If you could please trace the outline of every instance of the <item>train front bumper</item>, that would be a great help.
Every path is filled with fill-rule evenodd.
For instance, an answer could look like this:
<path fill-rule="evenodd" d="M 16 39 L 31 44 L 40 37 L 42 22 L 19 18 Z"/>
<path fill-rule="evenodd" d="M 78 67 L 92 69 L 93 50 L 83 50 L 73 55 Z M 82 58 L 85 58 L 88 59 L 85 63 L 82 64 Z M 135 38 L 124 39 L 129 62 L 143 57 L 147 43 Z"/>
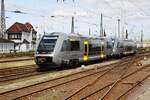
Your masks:
<path fill-rule="evenodd" d="M 35 56 L 35 60 L 36 64 L 40 67 L 57 67 L 58 65 L 57 64 L 53 62 L 53 56 L 45 56 L 37 55 L 39 56 Z"/>

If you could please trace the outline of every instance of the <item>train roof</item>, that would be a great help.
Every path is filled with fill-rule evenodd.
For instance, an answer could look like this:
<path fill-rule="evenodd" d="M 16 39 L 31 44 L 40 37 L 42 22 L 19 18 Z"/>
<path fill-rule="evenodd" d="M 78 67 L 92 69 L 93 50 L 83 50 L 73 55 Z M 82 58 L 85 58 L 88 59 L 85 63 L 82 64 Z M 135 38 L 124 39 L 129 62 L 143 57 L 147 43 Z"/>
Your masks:
<path fill-rule="evenodd" d="M 59 35 L 57 36 L 64 34 L 62 35 L 67 35 L 69 37 L 78 37 L 84 39 L 88 39 L 86 38 L 91 39 L 102 39 L 100 40 L 108 39 L 106 37 L 102 37 L 94 36 L 87 36 L 77 33 L 70 33 L 66 34 L 68 33 L 56 32 L 51 32 L 53 33 L 48 33 L 44 34 L 44 36 L 55 35 Z"/>

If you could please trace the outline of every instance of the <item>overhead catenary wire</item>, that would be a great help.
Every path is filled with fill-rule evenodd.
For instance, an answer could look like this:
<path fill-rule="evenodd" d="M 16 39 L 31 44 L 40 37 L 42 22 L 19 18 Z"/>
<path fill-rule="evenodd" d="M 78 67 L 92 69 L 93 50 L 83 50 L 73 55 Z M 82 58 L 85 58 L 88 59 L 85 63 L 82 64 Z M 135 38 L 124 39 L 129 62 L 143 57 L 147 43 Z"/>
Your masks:
<path fill-rule="evenodd" d="M 57 18 L 51 19 L 50 14 L 48 15 L 43 14 L 46 12 L 48 12 L 48 9 L 47 11 L 41 10 L 43 9 L 38 10 L 26 7 L 20 6 L 19 8 L 19 5 L 13 4 L 12 5 L 17 9 L 11 12 L 13 13 L 14 11 L 16 14 L 21 14 L 21 13 L 25 15 L 25 16 L 28 15 L 32 15 L 37 17 L 44 18 L 41 20 L 46 19 L 50 20 L 48 21 L 47 22 L 55 20 L 57 20 Z M 98 15 L 99 14 L 95 12 L 97 11 L 93 11 L 93 13 L 91 9 L 89 12 L 86 8 L 86 10 L 83 10 L 84 9 L 84 6 L 83 8 L 78 5 L 80 2 L 81 1 L 75 0 L 75 2 L 72 2 L 72 0 L 64 0 L 64 1 L 64 3 L 60 3 L 56 6 L 60 6 L 62 8 L 61 6 L 69 6 L 69 5 L 73 6 L 72 9 L 74 9 L 74 10 L 77 15 L 78 10 L 82 10 L 85 12 L 94 14 L 89 16 L 94 16 L 96 19 L 96 15 Z M 110 1 L 107 0 L 104 0 L 104 2 L 106 5 L 112 9 L 116 10 L 114 9 L 116 9 L 114 5 L 110 3 L 113 1 L 108 2 Z M 78 19 L 78 23 L 83 23 L 88 24 L 88 26 L 89 28 L 89 25 L 95 26 L 97 26 L 93 24 L 97 24 L 95 20 L 95 22 L 85 22 L 80 19 Z M 116 22 L 117 18 L 114 17 L 106 14 L 104 12 L 104 19 L 106 18 Z M 68 24 L 68 23 L 64 17 L 63 22 L 60 22 L 62 21 L 58 19 L 58 22 L 65 24 L 65 23 Z M 137 10 L 140 12 L 142 12 L 143 9 L 141 9 L 141 8 L 137 6 L 137 8 L 139 8 L 142 10 Z M 21 12 L 19 13 L 19 9 L 22 9 L 20 10 Z M 88 16 L 82 16 L 86 18 Z M 58 18 L 61 18 L 59 15 Z M 63 1 L 63 0 L 59 0 L 59 1 Z M 125 1 L 129 1 L 131 0 L 127 0 Z M 133 3 L 136 5 L 134 1 Z M 17 11 L 18 9 L 18 13 L 16 13 Z M 113 23 L 112 27 L 114 25 Z M 79 17 L 81 16 L 76 16 Z M 113 11 L 115 12 L 117 11 Z M 112 29 L 114 29 L 113 27 Z"/>

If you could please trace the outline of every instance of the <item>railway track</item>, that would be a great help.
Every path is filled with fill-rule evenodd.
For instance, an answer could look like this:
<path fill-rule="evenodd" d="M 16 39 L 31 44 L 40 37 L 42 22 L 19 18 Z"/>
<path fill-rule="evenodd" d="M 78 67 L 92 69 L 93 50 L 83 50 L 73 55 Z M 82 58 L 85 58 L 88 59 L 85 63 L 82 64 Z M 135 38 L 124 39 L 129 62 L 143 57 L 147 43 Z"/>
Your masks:
<path fill-rule="evenodd" d="M 40 83 L 39 83 L 25 87 L 14 90 L 8 91 L 6 91 L 2 93 L 0 93 L 0 100 L 6 100 L 17 99 L 29 96 L 36 93 L 41 92 L 45 90 L 60 86 L 64 84 L 66 84 L 77 80 L 84 79 L 86 77 L 93 76 L 98 74 L 101 73 L 101 74 L 108 70 L 114 66 L 118 65 L 118 63 L 117 63 L 113 64 L 113 66 L 111 65 L 112 66 L 108 66 L 98 67 L 95 72 L 95 69 L 90 69 L 75 73 L 67 75 L 68 76 L 64 76 L 57 78 L 53 79 Z M 119 64 L 122 63 L 121 61 Z M 125 59 L 124 57 L 123 59 Z M 17 92 L 17 96 L 16 94 Z"/>
<path fill-rule="evenodd" d="M 101 79 L 101 76 L 99 77 L 91 83 L 82 88 L 81 88 L 70 96 L 65 99 L 68 100 L 111 100 L 117 100 L 122 99 L 122 97 L 137 86 L 143 81 L 149 77 L 150 77 L 150 73 L 146 72 L 148 73 L 143 74 L 142 70 L 150 67 L 150 65 L 147 65 L 140 68 L 134 69 L 132 63 L 137 62 L 135 61 L 133 62 L 131 61 L 122 73 L 119 77 L 114 80 L 114 79 L 109 78 L 113 81 L 109 82 L 108 81 L 108 80 L 105 81 Z M 143 76 L 141 79 L 137 78 L 138 75 L 140 78 L 140 75 L 143 75 Z M 100 81 L 99 83 L 97 82 L 101 80 L 104 83 L 103 85 Z M 133 86 L 128 86 L 131 84 L 133 84 Z M 130 78 L 130 81 L 128 80 L 126 80 Z M 128 82 L 129 81 L 129 83 L 125 83 Z M 133 78 L 134 80 L 131 79 Z M 127 82 L 122 82 L 125 81 Z M 131 66 L 132 64 L 132 68 Z M 134 74 L 134 78 L 133 76 Z M 128 85 L 125 85 L 126 84 Z M 92 89 L 93 88 L 95 89 Z"/>
<path fill-rule="evenodd" d="M 0 63 L 5 63 L 12 62 L 23 61 L 30 60 L 34 60 L 34 57 L 30 57 L 28 58 L 16 59 L 12 59 L 0 60 Z"/>
<path fill-rule="evenodd" d="M 37 70 L 37 69 L 36 65 L 29 65 L 27 66 L 23 66 L 8 68 L 0 69 L 0 82 L 3 82 L 17 79 L 30 76 L 35 75 L 41 74 L 35 70 Z"/>
<path fill-rule="evenodd" d="M 131 90 L 135 88 L 136 86 L 140 84 L 146 79 L 149 77 L 150 77 L 150 73 L 144 73 L 143 70 L 149 67 L 150 67 L 150 65 L 146 65 L 146 66 L 140 68 L 130 73 L 131 74 L 124 75 L 119 79 L 115 82 L 114 83 L 112 86 L 101 99 L 102 100 L 108 100 L 106 99 L 111 98 L 113 100 L 118 100 L 120 99 L 125 95 Z M 115 92 L 117 92 L 117 96 L 116 94 Z M 138 75 L 140 77 L 137 77 Z M 136 76 L 136 79 L 133 78 L 135 78 Z M 141 75 L 143 76 L 140 76 Z"/>
<path fill-rule="evenodd" d="M 111 100 L 126 100 L 125 98 L 123 99 L 123 97 L 127 95 L 130 91 L 136 87 L 141 85 L 141 83 L 149 77 L 150 77 L 150 74 L 148 74 L 144 75 L 141 79 L 138 78 L 135 80 L 130 81 L 132 80 L 129 81 L 131 82 L 127 82 L 127 79 L 132 77 L 133 74 L 134 76 L 134 77 L 139 74 L 141 70 L 150 66 L 149 64 L 148 66 L 144 66 L 144 67 L 137 70 L 121 78 L 116 81 L 113 82 L 105 86 L 98 90 L 93 92 L 82 98 L 82 100 L 110 100 L 111 97 Z M 141 73 L 140 75 L 142 75 Z M 103 94 L 104 93 L 106 94 Z"/>
<path fill-rule="evenodd" d="M 13 80 L 22 78 L 35 75 L 42 74 L 36 71 L 37 69 L 36 65 L 29 65 L 27 66 L 23 66 L 8 68 L 0 69 L 0 82 L 10 81 Z M 146 56 L 150 54 L 149 53 L 145 53 L 144 55 Z M 139 54 L 139 55 L 143 55 L 144 54 Z M 26 59 L 22 59 L 20 60 L 24 60 Z M 14 61 L 16 61 L 15 59 Z"/>
<path fill-rule="evenodd" d="M 93 79 L 93 77 L 103 76 L 103 75 L 107 73 L 113 69 L 117 67 L 121 67 L 117 65 L 121 65 L 119 64 L 124 65 L 126 65 L 128 62 L 130 58 L 130 57 L 127 58 L 122 58 L 122 60 L 118 63 L 116 63 L 114 64 L 101 67 L 97 67 L 96 69 L 94 68 L 95 69 L 90 69 L 75 73 L 65 76 L 64 76 L 57 78 L 53 79 L 40 83 L 39 83 L 25 87 L 14 90 L 8 91 L 6 91 L 2 93 L 0 93 L 0 99 L 3 100 L 15 99 L 26 98 L 43 91 L 52 89 L 57 87 L 61 87 L 62 85 L 69 84 L 73 82 L 75 82 L 80 81 L 82 84 L 81 80 L 84 80 L 84 84 L 85 80 L 90 79 L 88 83 Z M 139 56 L 138 60 L 142 59 Z M 16 94 L 17 92 L 17 96 Z"/>
<path fill-rule="evenodd" d="M 116 80 L 120 77 L 122 76 L 122 72 L 127 69 L 128 69 L 129 66 L 126 66 L 130 64 L 130 65 L 134 63 L 132 60 L 129 60 L 127 63 L 119 65 L 120 66 L 115 67 L 115 69 L 110 70 L 102 75 L 97 77 L 96 80 L 95 80 L 91 83 L 87 84 L 85 87 L 81 88 L 74 93 L 65 99 L 68 100 L 72 100 L 76 99 L 74 100 L 80 99 L 78 100 L 82 99 L 86 99 L 91 96 L 92 96 L 96 93 L 98 92 L 102 92 L 103 95 L 105 88 L 106 90 L 115 83 L 114 80 Z M 136 59 L 137 62 L 140 59 Z M 94 99 L 90 98 L 93 100 L 96 100 Z M 121 65 L 121 70 L 120 68 Z M 132 59 L 134 59 L 133 57 Z M 118 69 L 119 67 L 119 71 Z"/>
<path fill-rule="evenodd" d="M 71 99 L 74 94 L 76 94 L 80 93 L 80 91 L 90 86 L 92 87 L 93 84 L 97 83 L 98 80 L 105 75 L 109 73 L 111 73 L 112 70 L 118 68 L 124 69 L 125 68 L 121 67 L 124 66 L 130 62 L 131 64 L 131 56 L 124 58 L 122 58 L 120 62 L 113 64 L 101 67 L 97 66 L 96 68 L 92 69 L 85 70 L 64 76 L 53 79 L 51 79 L 47 81 L 43 82 L 28 86 L 20 88 L 19 89 L 2 92 L 0 94 L 0 100 L 4 100 L 21 99 L 25 99 L 32 96 L 47 90 L 51 90 L 55 88 L 58 88 L 66 84 L 69 84 L 75 82 L 81 82 L 82 84 L 82 86 L 77 88 L 74 92 L 66 94 L 64 99 Z M 96 94 L 100 91 L 107 91 L 111 88 L 109 87 L 112 86 L 117 82 L 113 80 L 114 81 L 109 82 L 106 84 L 105 84 L 100 88 L 98 90 L 96 89 L 92 92 L 90 91 L 91 93 L 87 95 L 82 96 L 81 100 L 82 99 L 86 99 Z M 132 61 L 133 64 L 138 61 L 139 61 L 144 58 L 140 55 L 143 55 L 141 54 L 135 57 L 134 61 Z M 149 54 L 144 54 L 144 56 L 149 56 Z M 32 73 L 31 69 L 29 68 L 30 73 Z M 121 78 L 118 77 L 116 80 Z M 119 65 L 123 65 L 121 66 Z M 15 68 L 14 69 L 15 71 Z M 90 81 L 87 81 L 88 80 Z"/>

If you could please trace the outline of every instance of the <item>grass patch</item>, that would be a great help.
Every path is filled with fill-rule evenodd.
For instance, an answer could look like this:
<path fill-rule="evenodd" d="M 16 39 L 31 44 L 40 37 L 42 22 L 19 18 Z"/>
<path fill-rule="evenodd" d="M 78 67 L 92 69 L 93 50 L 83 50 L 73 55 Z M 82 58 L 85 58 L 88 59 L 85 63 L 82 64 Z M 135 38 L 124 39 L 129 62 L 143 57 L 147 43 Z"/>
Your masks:
<path fill-rule="evenodd" d="M 27 52 L 23 52 L 9 53 L 4 53 L 0 54 L 0 58 L 4 58 L 17 57 L 29 56 L 33 57 L 34 55 L 34 51 L 31 51 Z"/>
<path fill-rule="evenodd" d="M 33 60 L 27 60 L 29 61 L 24 61 L 10 62 L 4 63 L 0 63 L 0 69 L 6 68 L 17 67 L 24 67 L 30 65 L 34 65 L 35 63 L 35 61 Z"/>

